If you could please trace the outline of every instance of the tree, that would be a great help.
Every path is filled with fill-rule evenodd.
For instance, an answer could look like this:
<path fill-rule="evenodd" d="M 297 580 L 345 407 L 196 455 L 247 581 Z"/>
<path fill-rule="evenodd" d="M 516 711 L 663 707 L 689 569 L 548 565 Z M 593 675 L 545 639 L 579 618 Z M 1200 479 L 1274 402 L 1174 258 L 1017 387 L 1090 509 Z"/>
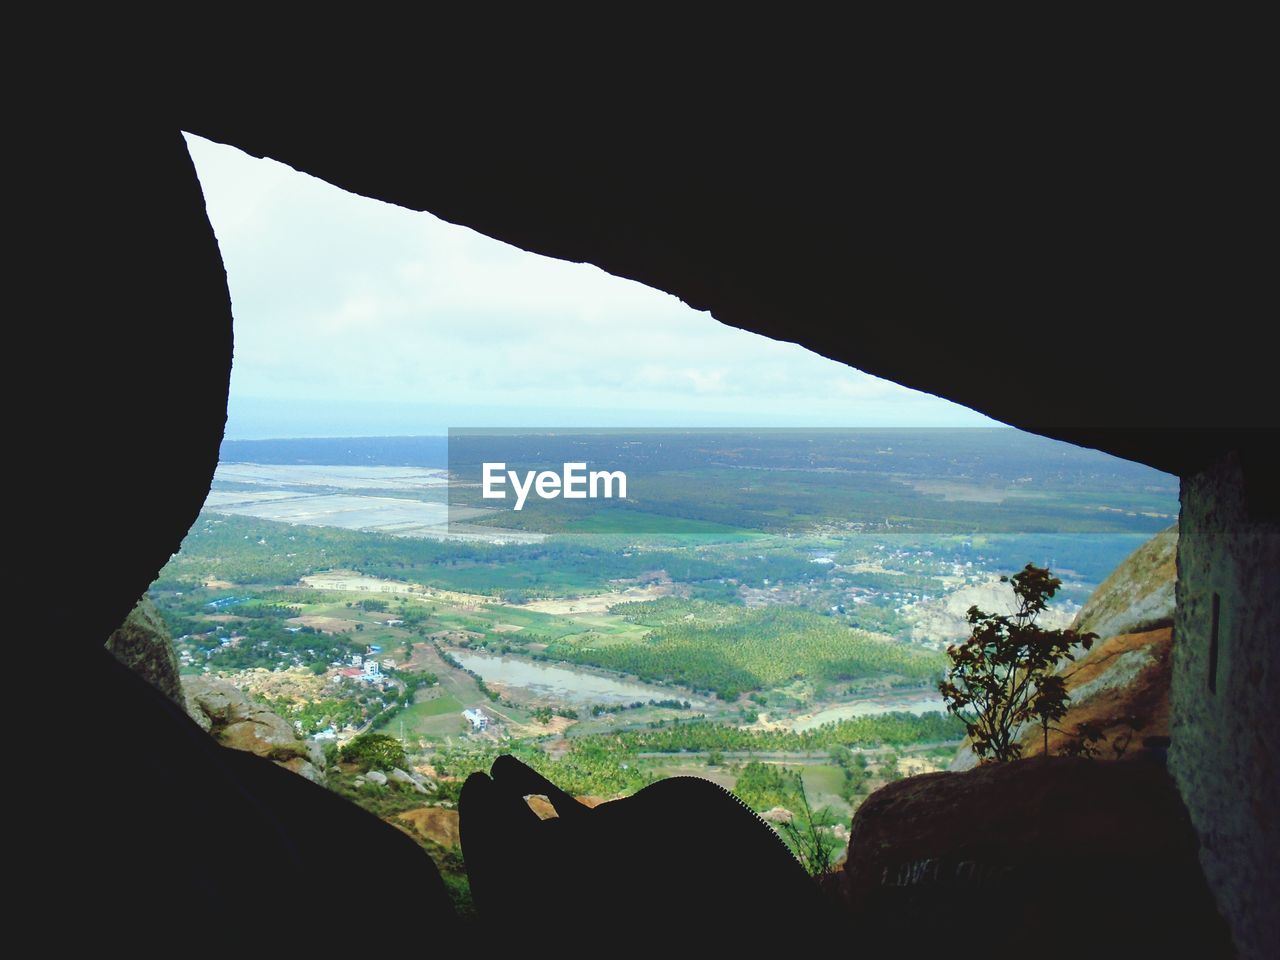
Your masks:
<path fill-rule="evenodd" d="M 407 766 L 405 750 L 397 739 L 389 735 L 377 733 L 365 733 L 354 738 L 340 749 L 340 757 L 343 762 L 358 764 L 369 769 L 390 770 L 397 767 L 402 768 Z"/>
<path fill-rule="evenodd" d="M 1077 645 L 1089 650 L 1097 635 L 1069 630 L 1046 630 L 1036 622 L 1062 583 L 1047 569 L 1028 564 L 1020 573 L 1000 580 L 1012 584 L 1018 609 L 1011 615 L 987 613 L 972 605 L 966 615 L 973 632 L 966 642 L 948 647 L 947 655 L 951 663 L 947 677 L 938 686 L 949 710 L 963 721 L 976 754 L 982 759 L 1001 762 L 1017 758 L 1022 753 L 1018 738 L 1025 723 L 1036 722 L 1042 726 L 1047 749 L 1048 727 L 1065 714 L 1069 696 L 1061 679 L 1053 671 L 1063 659 L 1074 660 L 1072 648 Z"/>

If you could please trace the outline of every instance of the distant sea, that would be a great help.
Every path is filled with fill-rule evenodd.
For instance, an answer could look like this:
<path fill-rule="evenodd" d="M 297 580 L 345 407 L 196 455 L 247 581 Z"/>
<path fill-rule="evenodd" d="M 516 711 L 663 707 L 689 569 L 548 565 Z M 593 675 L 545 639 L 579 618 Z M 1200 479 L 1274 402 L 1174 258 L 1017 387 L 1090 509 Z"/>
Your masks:
<path fill-rule="evenodd" d="M 224 462 L 245 462 L 263 464 L 295 464 L 409 466 L 447 469 L 449 448 L 447 436 L 402 437 L 302 438 L 255 440 L 223 440 L 219 458 Z"/>

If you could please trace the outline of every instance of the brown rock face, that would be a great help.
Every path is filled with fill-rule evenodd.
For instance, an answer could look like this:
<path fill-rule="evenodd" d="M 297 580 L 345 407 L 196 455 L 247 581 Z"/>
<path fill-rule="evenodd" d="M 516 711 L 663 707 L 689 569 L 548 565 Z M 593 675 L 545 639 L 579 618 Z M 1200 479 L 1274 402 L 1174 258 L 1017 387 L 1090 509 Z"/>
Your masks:
<path fill-rule="evenodd" d="M 1076 650 L 1077 660 L 1063 662 L 1059 669 L 1071 698 L 1066 714 L 1048 734 L 1048 754 L 1061 756 L 1077 739 L 1075 732 L 1081 723 L 1097 727 L 1105 738 L 1096 745 L 1098 759 L 1132 759 L 1152 749 L 1163 754 L 1170 732 L 1170 690 L 1172 671 L 1172 627 L 1178 527 L 1167 528 L 1137 549 L 1098 587 L 1072 623 L 1076 630 L 1096 633 L 1100 638 L 1089 651 Z M 1045 753 L 1043 729 L 1028 725 L 1018 738 L 1025 758 Z M 950 766 L 953 771 L 967 771 L 977 765 L 977 757 L 966 743 Z"/>
<path fill-rule="evenodd" d="M 1196 838 L 1170 778 L 1158 763 L 1110 764 L 1075 758 L 1043 758 L 983 766 L 967 772 L 922 775 L 891 784 L 871 795 L 854 816 L 846 865 L 828 885 L 854 917 L 861 945 L 892 949 L 896 956 L 949 952 L 1006 957 L 1035 944 L 1038 953 L 1149 956 L 1165 948 L 1182 956 L 1219 956 L 1229 952 L 1229 941 L 1199 869 Z"/>
<path fill-rule="evenodd" d="M 1068 713 L 1048 737 L 1048 751 L 1051 756 L 1061 755 L 1074 739 L 1075 726 L 1085 723 L 1099 728 L 1105 739 L 1096 745 L 1100 759 L 1131 759 L 1142 756 L 1145 745 L 1165 744 L 1169 735 L 1172 629 L 1167 627 L 1147 632 L 1113 636 L 1094 645 L 1088 655 L 1065 669 L 1067 691 L 1072 695 Z M 1044 754 L 1044 736 L 1040 728 L 1031 728 L 1022 737 L 1024 757 Z"/>
<path fill-rule="evenodd" d="M 190 677 L 184 679 L 184 690 L 188 707 L 200 725 L 211 732 L 223 745 L 279 762 L 288 768 L 315 780 L 318 773 L 311 762 L 314 758 L 303 741 L 289 723 L 263 705 L 250 701 L 239 688 L 224 680 L 206 677 Z M 294 761 L 305 761 L 305 767 L 300 763 L 289 765 Z"/>
<path fill-rule="evenodd" d="M 554 807 L 546 797 L 541 795 L 531 795 L 526 798 L 526 802 L 533 811 L 542 819 L 558 818 L 558 814 Z M 603 798 L 589 795 L 582 795 L 574 798 L 588 808 L 593 808 L 608 801 Z"/>
<path fill-rule="evenodd" d="M 1178 528 L 1176 524 L 1157 534 L 1131 554 L 1094 592 L 1075 619 L 1073 626 L 1080 631 L 1095 633 L 1104 638 L 1124 633 L 1142 632 L 1171 624 L 1175 605 L 1174 588 L 1177 576 L 1176 563 Z"/>
<path fill-rule="evenodd" d="M 1067 714 L 1048 735 L 1048 753 L 1058 756 L 1067 748 L 1079 723 L 1099 727 L 1105 739 L 1098 747 L 1100 759 L 1130 759 L 1141 755 L 1144 743 L 1166 745 L 1169 734 L 1172 634 L 1178 529 L 1175 525 L 1159 533 L 1136 550 L 1098 587 L 1072 624 L 1079 631 L 1096 633 L 1101 639 L 1075 661 L 1064 663 L 1060 670 L 1071 698 Z M 1043 730 L 1029 727 L 1022 735 L 1023 757 L 1045 753 Z"/>
<path fill-rule="evenodd" d="M 459 815 L 456 809 L 429 806 L 406 811 L 389 819 L 395 825 L 406 825 L 419 835 L 426 839 L 445 847 L 453 847 L 459 845 Z"/>

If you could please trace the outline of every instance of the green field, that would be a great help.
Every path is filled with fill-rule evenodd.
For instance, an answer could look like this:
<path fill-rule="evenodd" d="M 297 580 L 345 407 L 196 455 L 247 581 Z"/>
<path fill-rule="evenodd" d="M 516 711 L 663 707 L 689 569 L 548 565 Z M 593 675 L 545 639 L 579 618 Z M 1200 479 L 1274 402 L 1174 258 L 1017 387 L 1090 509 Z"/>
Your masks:
<path fill-rule="evenodd" d="M 887 643 L 829 617 L 784 607 L 747 608 L 713 604 L 705 601 L 664 599 L 645 603 L 627 603 L 613 608 L 614 613 L 647 630 L 640 639 L 601 644 L 594 634 L 577 635 L 551 644 L 546 656 L 632 674 L 644 680 L 685 685 L 697 690 L 709 690 L 730 701 L 743 692 L 771 688 L 800 678 L 820 682 L 849 680 L 871 676 L 895 676 L 906 682 L 924 682 L 941 675 L 944 661 L 941 655 L 915 651 Z"/>

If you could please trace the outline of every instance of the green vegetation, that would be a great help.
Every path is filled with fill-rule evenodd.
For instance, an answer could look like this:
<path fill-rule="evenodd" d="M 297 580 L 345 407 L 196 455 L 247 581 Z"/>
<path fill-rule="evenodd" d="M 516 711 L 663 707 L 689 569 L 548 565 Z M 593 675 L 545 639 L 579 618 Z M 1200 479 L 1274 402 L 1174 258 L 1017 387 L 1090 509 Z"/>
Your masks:
<path fill-rule="evenodd" d="M 867 746 L 883 744 L 901 745 L 925 742 L 958 742 L 964 737 L 964 724 L 956 718 L 940 713 L 911 714 L 900 711 L 872 716 L 850 718 L 802 732 L 783 730 L 747 730 L 727 724 L 698 720 L 663 723 L 648 730 L 619 732 L 612 739 L 634 752 L 730 751 L 737 752 L 798 752 L 823 751 L 836 746 Z"/>
<path fill-rule="evenodd" d="M 586 591 L 608 589 L 611 580 L 635 577 L 658 568 L 672 568 L 680 578 L 694 581 L 718 579 L 733 571 L 731 565 L 665 548 L 639 554 L 618 549 L 617 538 L 596 535 L 556 538 L 537 544 L 496 545 L 408 538 L 323 527 L 298 526 L 266 520 L 203 513 L 189 533 L 180 550 L 161 571 L 152 591 L 192 591 L 211 578 L 239 584 L 294 584 L 302 577 L 330 570 L 355 570 L 370 576 L 408 580 L 431 587 L 501 597 L 510 602 L 537 596 L 570 596 Z"/>
<path fill-rule="evenodd" d="M 652 627 L 640 642 L 600 646 L 589 636 L 568 638 L 548 646 L 545 656 L 633 674 L 643 680 L 687 685 L 697 690 L 713 691 L 724 699 L 734 699 L 742 692 L 776 686 L 797 679 L 836 681 L 892 674 L 904 681 L 926 681 L 939 675 L 944 664 L 941 656 L 901 648 L 854 630 L 833 619 L 802 610 L 775 606 L 751 609 L 694 601 L 665 599 L 651 602 L 620 604 L 612 610 L 632 622 Z"/>
<path fill-rule="evenodd" d="M 1073 660 L 1072 648 L 1078 644 L 1088 651 L 1097 635 L 1067 630 L 1046 630 L 1036 622 L 1062 583 L 1047 569 L 1028 564 L 1020 573 L 1004 579 L 1012 583 L 1019 607 L 1011 616 L 987 613 L 974 606 L 967 613 L 973 632 L 966 642 L 947 648 L 951 668 L 939 687 L 950 711 L 962 720 L 978 757 L 998 761 L 1014 760 L 1022 753 L 1018 738 L 1025 724 L 1034 722 L 1042 727 L 1047 756 L 1049 727 L 1066 713 L 1068 699 L 1063 678 L 1053 672 L 1062 659 Z"/>
<path fill-rule="evenodd" d="M 446 542 L 203 513 L 151 591 L 173 632 L 184 672 L 231 676 L 308 735 L 332 726 L 346 745 L 326 744 L 329 787 L 380 817 L 457 799 L 461 779 L 510 752 L 574 795 L 629 795 L 664 775 L 704 775 L 730 787 L 759 813 L 782 806 L 793 818 L 776 826 L 809 871 L 822 872 L 836 849 L 831 809 L 843 820 L 877 785 L 900 776 L 900 755 L 944 765 L 967 732 L 987 737 L 992 754 L 1014 750 L 999 733 L 982 733 L 984 701 L 1021 723 L 1056 721 L 1053 680 L 1043 672 L 1053 649 L 1009 654 L 1008 649 L 1033 646 L 1031 606 L 1010 619 L 976 612 L 974 646 L 949 681 L 953 713 L 863 715 L 796 732 L 810 716 L 859 697 L 892 704 L 902 689 L 930 690 L 949 662 L 919 625 L 939 619 L 925 605 L 1033 559 L 1061 573 L 1041 595 L 1080 600 L 1176 509 L 1176 484 L 1149 470 L 1072 448 L 1047 450 L 1013 431 L 707 432 L 672 433 L 654 448 L 617 431 L 570 438 L 575 453 L 565 456 L 546 435 L 531 435 L 506 460 L 516 470 L 533 457 L 604 462 L 629 470 L 632 500 L 622 504 L 533 502 L 519 517 L 495 513 L 488 522 L 554 533 L 539 543 Z M 417 464 L 414 440 L 291 441 L 284 445 L 308 463 L 369 462 L 368 450 L 390 450 L 388 463 Z M 355 770 L 409 768 L 410 763 L 434 766 L 439 788 L 429 798 L 397 784 L 355 786 Z M 457 659 L 466 649 L 522 660 L 490 685 Z M 460 904 L 468 898 L 460 856 L 420 839 Z M 634 677 L 663 691 L 585 696 L 564 670 L 607 686 Z M 1011 671 L 1015 689 L 994 699 L 983 687 L 986 668 Z M 384 681 L 357 679 L 355 655 L 381 660 Z M 378 490 L 367 493 L 441 502 L 446 490 Z M 473 730 L 460 714 L 477 707 L 489 718 L 488 730 Z M 343 574 L 305 586 L 300 578 L 327 572 Z M 341 584 L 349 573 L 386 580 Z M 450 450 L 450 471 L 467 464 Z M 292 670 L 287 678 L 250 672 Z"/>
<path fill-rule="evenodd" d="M 407 758 L 403 746 L 393 737 L 378 733 L 365 733 L 354 738 L 342 747 L 339 754 L 342 762 L 354 764 L 365 768 L 387 771 L 397 767 L 404 769 L 407 765 Z"/>
<path fill-rule="evenodd" d="M 818 877 L 830 872 L 837 850 L 842 846 L 829 830 L 838 821 L 835 815 L 828 807 L 815 811 L 810 804 L 803 777 L 799 775 L 795 776 L 796 792 L 799 802 L 790 819 L 781 824 L 782 835 L 810 876 Z"/>
<path fill-rule="evenodd" d="M 288 720 L 300 724 L 299 731 L 306 737 L 331 727 L 338 729 L 363 722 L 368 711 L 358 699 L 327 698 L 298 703 L 285 697 L 268 702 L 275 713 Z"/>

